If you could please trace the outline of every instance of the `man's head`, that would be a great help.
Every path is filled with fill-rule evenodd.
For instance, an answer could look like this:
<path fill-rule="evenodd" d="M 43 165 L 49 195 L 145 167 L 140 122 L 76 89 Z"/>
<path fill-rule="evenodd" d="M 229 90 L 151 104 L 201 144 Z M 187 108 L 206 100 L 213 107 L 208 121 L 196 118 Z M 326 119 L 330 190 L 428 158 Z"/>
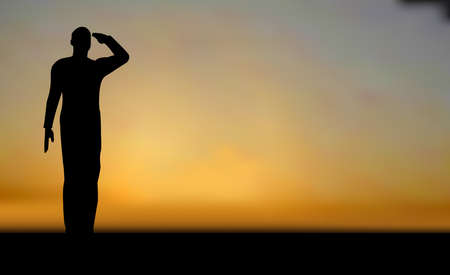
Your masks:
<path fill-rule="evenodd" d="M 71 44 L 77 51 L 86 52 L 86 54 L 89 50 L 91 45 L 91 34 L 89 30 L 85 27 L 77 27 L 72 33 Z"/>

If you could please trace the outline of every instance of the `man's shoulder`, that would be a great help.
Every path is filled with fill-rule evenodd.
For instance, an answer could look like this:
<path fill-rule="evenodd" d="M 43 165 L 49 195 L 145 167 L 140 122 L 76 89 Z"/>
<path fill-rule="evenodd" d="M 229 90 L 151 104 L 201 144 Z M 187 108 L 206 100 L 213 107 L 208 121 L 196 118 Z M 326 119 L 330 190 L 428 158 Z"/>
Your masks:
<path fill-rule="evenodd" d="M 111 60 L 111 56 L 107 57 L 101 57 L 94 60 L 92 61 L 95 62 L 97 64 L 107 62 L 110 60 Z"/>
<path fill-rule="evenodd" d="M 64 57 L 66 58 L 62 58 L 58 60 L 54 63 L 52 67 L 55 69 L 57 69 L 66 65 L 70 63 L 71 57 Z"/>

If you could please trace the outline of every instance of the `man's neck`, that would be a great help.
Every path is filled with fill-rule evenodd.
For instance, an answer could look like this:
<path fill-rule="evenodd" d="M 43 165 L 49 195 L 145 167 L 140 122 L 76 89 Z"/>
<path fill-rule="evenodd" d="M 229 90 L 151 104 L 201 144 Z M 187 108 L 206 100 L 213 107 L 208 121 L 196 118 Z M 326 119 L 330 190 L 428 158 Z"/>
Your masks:
<path fill-rule="evenodd" d="M 73 57 L 77 59 L 86 59 L 87 57 L 87 52 L 85 51 L 79 51 L 74 49 L 73 53 Z"/>

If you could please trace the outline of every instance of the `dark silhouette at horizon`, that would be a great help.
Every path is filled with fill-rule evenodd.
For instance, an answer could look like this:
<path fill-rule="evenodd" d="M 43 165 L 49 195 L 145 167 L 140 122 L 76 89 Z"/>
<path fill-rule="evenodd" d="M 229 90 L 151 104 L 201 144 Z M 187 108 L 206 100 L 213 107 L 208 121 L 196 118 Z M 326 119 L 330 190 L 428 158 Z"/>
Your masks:
<path fill-rule="evenodd" d="M 60 127 L 62 154 L 64 171 L 63 204 L 65 232 L 78 234 L 93 233 L 98 200 L 98 179 L 100 171 L 101 136 L 101 119 L 99 103 L 100 86 L 103 78 L 124 64 L 129 60 L 129 55 L 121 45 L 111 36 L 99 33 L 92 33 L 99 43 L 104 44 L 112 51 L 113 55 L 109 57 L 104 57 L 94 60 L 88 58 L 88 52 L 91 46 L 91 32 L 85 27 L 79 27 L 73 31 L 71 41 L 73 48 L 73 55 L 56 61 L 51 69 L 51 81 L 49 94 L 47 99 L 44 126 L 45 130 L 44 147 L 44 152 L 48 151 L 49 139 L 54 142 L 54 134 L 52 130 L 55 113 L 62 94 L 63 100 L 60 117 Z"/>

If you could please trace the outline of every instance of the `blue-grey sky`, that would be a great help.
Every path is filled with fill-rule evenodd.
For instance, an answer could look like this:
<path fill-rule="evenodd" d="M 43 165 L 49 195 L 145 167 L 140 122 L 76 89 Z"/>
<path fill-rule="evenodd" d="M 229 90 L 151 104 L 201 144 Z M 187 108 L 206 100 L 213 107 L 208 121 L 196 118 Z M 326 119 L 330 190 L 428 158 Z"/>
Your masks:
<path fill-rule="evenodd" d="M 253 208 L 262 205 L 283 216 L 275 225 L 368 226 L 387 226 L 381 214 L 391 212 L 398 226 L 419 226 L 415 214 L 420 210 L 436 220 L 418 219 L 431 227 L 449 226 L 445 215 L 450 197 L 450 54 L 450 26 L 436 5 L 408 7 L 393 0 L 328 0 L 134 1 L 33 1 L 16 0 L 0 2 L 0 92 L 0 140 L 5 148 L 0 155 L 0 192 L 26 214 L 28 205 L 20 199 L 44 199 L 46 205 L 52 204 L 63 180 L 57 118 L 55 125 L 57 139 L 46 156 L 42 152 L 43 119 L 50 78 L 50 67 L 59 58 L 71 55 L 70 33 L 81 24 L 96 32 L 111 34 L 130 52 L 131 58 L 128 64 L 104 80 L 101 93 L 103 145 L 101 184 L 105 206 L 100 215 L 100 226 L 118 226 L 114 210 L 130 211 L 160 204 L 156 220 L 135 219 L 130 224 L 137 226 L 178 225 L 174 220 L 163 219 L 165 212 L 191 205 L 228 205 Z M 309 219 L 288 210 L 308 204 L 334 204 L 341 205 L 363 204 L 355 214 L 350 206 L 339 216 L 314 207 L 310 214 L 323 220 Z M 93 42 L 90 58 L 111 54 L 104 46 Z M 262 212 L 252 212 L 249 222 L 257 225 L 270 219 Z M 246 223 L 245 210 L 241 216 L 229 216 L 229 224 Z M 192 225 L 207 225 L 211 218 L 206 210 L 200 218 Z M 367 213 L 376 206 L 381 208 L 378 218 L 369 219 Z M 11 227 L 18 221 L 9 218 L 7 210 L 0 213 Z M 52 224 L 51 210 L 35 217 L 46 217 L 47 224 Z M 413 204 L 407 210 L 398 207 Z"/>

